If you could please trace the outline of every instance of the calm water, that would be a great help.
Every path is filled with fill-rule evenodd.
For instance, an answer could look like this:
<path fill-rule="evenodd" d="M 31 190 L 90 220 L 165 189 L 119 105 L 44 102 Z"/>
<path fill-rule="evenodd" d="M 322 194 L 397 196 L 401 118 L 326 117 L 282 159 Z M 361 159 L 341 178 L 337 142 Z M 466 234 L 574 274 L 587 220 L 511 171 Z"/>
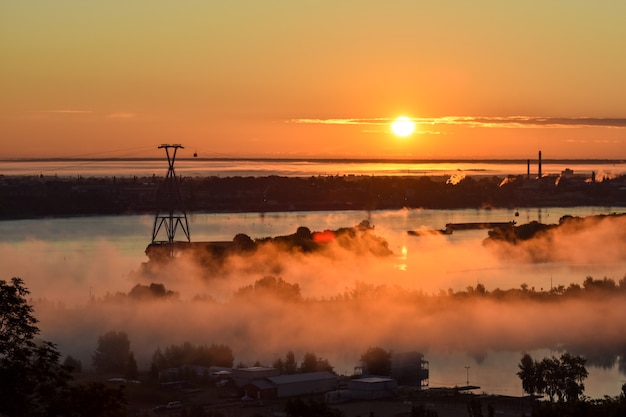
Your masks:
<path fill-rule="evenodd" d="M 408 210 L 361 212 L 304 212 L 241 214 L 219 214 L 197 213 L 189 215 L 192 240 L 231 240 L 235 234 L 242 232 L 254 238 L 293 233 L 298 226 L 307 226 L 313 231 L 354 225 L 368 218 L 380 236 L 385 238 L 396 255 L 388 271 L 372 279 L 374 283 L 394 283 L 435 293 L 441 289 L 461 290 L 480 282 L 489 290 L 514 288 L 523 283 L 538 289 L 581 282 L 588 276 L 620 279 L 626 270 L 626 261 L 623 257 L 613 263 L 567 262 L 533 265 L 494 261 L 485 254 L 480 241 L 486 237 L 486 231 L 456 232 L 450 236 L 425 239 L 408 236 L 405 231 L 419 228 L 438 229 L 451 222 L 502 221 L 516 220 L 520 223 L 536 220 L 555 224 L 561 216 L 567 214 L 581 216 L 616 212 L 624 209 L 606 207 L 523 209 L 516 217 L 514 211 L 505 209 L 479 210 Z M 146 260 L 144 250 L 151 236 L 153 216 L 126 216 L 0 221 L 0 259 L 5 277 L 18 276 L 24 278 L 34 298 L 46 298 L 68 305 L 84 303 L 91 295 L 98 297 L 118 291 L 126 292 L 132 287 L 128 274 Z M 431 386 L 465 385 L 466 366 L 470 366 L 470 382 L 491 393 L 522 395 L 516 374 L 521 351 L 489 352 L 480 360 L 470 354 L 438 352 L 426 352 L 430 362 Z M 609 369 L 589 368 L 590 376 L 586 383 L 588 396 L 617 395 L 625 377 L 614 367 Z M 307 293 L 308 287 L 302 283 L 304 296 L 330 296 L 335 294 Z M 352 371 L 347 360 L 336 369 L 341 373 Z M 546 349 L 532 355 L 537 358 L 555 354 Z M 62 341 L 60 349 L 72 352 L 73 345 Z M 338 288 L 352 285 L 349 277 L 346 283 L 338 283 Z M 38 317 L 45 329 L 48 317 Z M 55 335 L 44 333 L 54 341 Z"/>
<path fill-rule="evenodd" d="M 335 161 L 331 160 L 276 160 L 272 159 L 254 160 L 184 159 L 179 157 L 174 164 L 178 175 L 191 176 L 265 176 L 269 175 L 292 176 L 357 175 L 496 175 L 500 176 L 526 174 L 528 170 L 527 161 L 450 161 L 430 162 L 426 161 L 410 162 L 379 161 L 375 162 L 352 160 Z M 0 160 L 0 175 L 88 176 L 139 176 L 166 175 L 168 167 L 167 160 L 60 160 L 46 161 Z M 557 162 L 544 161 L 542 168 L 543 174 L 558 174 L 567 168 L 572 169 L 575 173 L 589 175 L 595 171 L 598 178 L 626 173 L 626 162 L 613 163 L 577 161 Z M 538 170 L 537 161 L 531 161 L 530 172 L 535 176 Z"/>

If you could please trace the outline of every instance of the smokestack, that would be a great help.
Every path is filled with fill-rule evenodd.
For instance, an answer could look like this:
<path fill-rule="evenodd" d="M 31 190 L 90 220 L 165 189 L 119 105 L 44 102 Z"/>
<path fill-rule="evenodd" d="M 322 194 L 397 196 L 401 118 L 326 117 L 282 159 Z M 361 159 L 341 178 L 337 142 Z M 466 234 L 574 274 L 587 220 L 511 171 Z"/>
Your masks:
<path fill-rule="evenodd" d="M 542 153 L 540 150 L 538 153 L 538 178 L 540 179 L 542 176 Z"/>
<path fill-rule="evenodd" d="M 527 179 L 531 178 L 530 177 L 530 164 L 531 162 L 529 158 L 527 161 Z"/>

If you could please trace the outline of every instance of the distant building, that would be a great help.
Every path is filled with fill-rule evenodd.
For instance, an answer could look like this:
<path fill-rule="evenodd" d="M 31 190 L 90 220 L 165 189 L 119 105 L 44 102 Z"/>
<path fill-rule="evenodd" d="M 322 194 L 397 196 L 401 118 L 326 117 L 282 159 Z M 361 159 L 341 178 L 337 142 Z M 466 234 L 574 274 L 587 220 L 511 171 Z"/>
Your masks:
<path fill-rule="evenodd" d="M 315 372 L 276 376 L 267 379 L 276 386 L 277 392 L 277 398 L 282 398 L 300 395 L 315 394 L 323 393 L 337 388 L 337 377 L 333 373 L 326 371 Z"/>
<path fill-rule="evenodd" d="M 251 398 L 260 399 L 285 398 L 302 395 L 319 394 L 337 389 L 337 377 L 330 372 L 324 371 L 317 372 L 302 373 L 269 377 L 262 379 L 253 380 L 241 387 L 243 395 Z"/>
<path fill-rule="evenodd" d="M 391 357 L 391 377 L 397 380 L 399 385 L 413 386 L 421 389 L 429 386 L 429 362 L 424 360 L 424 354 L 414 351 L 409 352 L 399 353 L 393 353 Z"/>
<path fill-rule="evenodd" d="M 258 366 L 254 367 L 240 368 L 235 368 L 231 369 L 231 378 L 234 382 L 237 387 L 242 387 L 247 384 L 253 381 L 276 376 L 280 375 L 280 371 L 278 369 L 271 367 L 265 367 Z"/>
<path fill-rule="evenodd" d="M 348 391 L 347 395 L 352 399 L 365 400 L 374 400 L 395 397 L 398 386 L 398 384 L 395 379 L 383 377 L 366 377 L 348 381 Z M 327 400 L 331 400 L 332 394 L 327 394 Z"/>

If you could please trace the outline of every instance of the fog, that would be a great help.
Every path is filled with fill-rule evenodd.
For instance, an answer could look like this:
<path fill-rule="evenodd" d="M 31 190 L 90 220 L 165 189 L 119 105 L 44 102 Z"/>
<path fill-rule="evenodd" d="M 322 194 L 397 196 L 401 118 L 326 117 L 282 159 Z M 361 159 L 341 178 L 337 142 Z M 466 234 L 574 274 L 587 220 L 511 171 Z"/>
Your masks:
<path fill-rule="evenodd" d="M 412 236 L 378 225 L 372 233 L 387 240 L 394 255 L 383 257 L 371 255 L 362 241 L 352 242 L 358 247 L 348 248 L 332 241 L 320 252 L 302 254 L 269 244 L 251 256 L 231 256 L 219 273 L 209 274 L 192 259 L 182 256 L 153 274 L 143 274 L 142 263 L 148 260 L 142 253 L 131 253 L 104 239 L 96 239 L 87 247 L 79 241 L 57 242 L 30 239 L 17 244 L 0 244 L 0 259 L 5 279 L 19 275 L 30 290 L 43 339 L 56 343 L 64 356 L 71 354 L 89 368 L 98 337 L 110 330 L 127 332 L 140 369 L 147 369 L 154 349 L 188 341 L 197 344 L 224 343 L 232 348 L 236 363 L 252 364 L 256 361 L 268 365 L 291 349 L 299 360 L 307 352 L 314 352 L 334 365 L 339 373 L 351 373 L 361 354 L 372 345 L 399 352 L 417 349 L 433 360 L 430 379 L 444 383 L 464 383 L 466 369 L 457 362 L 457 380 L 448 380 L 440 373 L 461 354 L 472 359 L 473 372 L 480 372 L 480 365 L 502 352 L 512 353 L 512 379 L 522 352 L 546 349 L 570 349 L 579 354 L 594 353 L 596 363 L 622 361 L 626 352 L 626 305 L 622 297 L 570 297 L 548 302 L 525 297 L 498 300 L 492 297 L 449 296 L 480 284 L 488 290 L 519 288 L 523 284 L 538 291 L 585 281 L 585 277 L 609 278 L 617 282 L 626 274 L 626 217 L 622 216 L 570 230 L 557 230 L 518 245 L 483 245 L 487 231 L 456 232 L 452 235 Z M 258 292 L 247 296 L 235 296 L 239 289 L 270 275 L 300 288 L 300 300 L 286 300 L 272 294 Z M 140 300 L 126 296 L 136 284 L 160 283 L 178 294 L 171 299 Z M 454 360 L 437 360 L 448 355 L 457 355 Z M 489 376 L 485 373 L 482 383 L 488 386 Z"/>

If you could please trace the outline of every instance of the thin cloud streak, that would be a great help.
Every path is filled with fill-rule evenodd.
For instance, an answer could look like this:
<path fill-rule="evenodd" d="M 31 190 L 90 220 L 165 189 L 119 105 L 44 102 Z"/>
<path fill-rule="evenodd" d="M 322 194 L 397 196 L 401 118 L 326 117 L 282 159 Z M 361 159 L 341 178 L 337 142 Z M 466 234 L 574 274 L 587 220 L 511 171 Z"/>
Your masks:
<path fill-rule="evenodd" d="M 591 127 L 610 128 L 626 128 L 626 118 L 603 118 L 581 117 L 565 118 L 525 116 L 485 117 L 461 116 L 446 116 L 433 118 L 409 118 L 418 125 L 444 125 L 489 128 L 587 128 Z M 288 123 L 301 124 L 328 124 L 351 125 L 386 125 L 392 122 L 395 118 L 366 118 L 322 119 L 303 118 L 289 120 Z"/>
<path fill-rule="evenodd" d="M 39 114 L 52 115 L 62 115 L 60 116 L 69 115 L 69 116 L 76 115 L 91 115 L 108 119 L 131 119 L 137 117 L 136 113 L 120 111 L 113 112 L 106 114 L 98 113 L 92 110 L 61 109 L 54 109 L 52 110 L 37 110 L 31 113 Z"/>
<path fill-rule="evenodd" d="M 59 114 L 90 114 L 94 112 L 90 110 L 81 110 L 63 109 L 59 109 L 57 110 L 40 110 L 36 112 L 38 113 Z"/>

